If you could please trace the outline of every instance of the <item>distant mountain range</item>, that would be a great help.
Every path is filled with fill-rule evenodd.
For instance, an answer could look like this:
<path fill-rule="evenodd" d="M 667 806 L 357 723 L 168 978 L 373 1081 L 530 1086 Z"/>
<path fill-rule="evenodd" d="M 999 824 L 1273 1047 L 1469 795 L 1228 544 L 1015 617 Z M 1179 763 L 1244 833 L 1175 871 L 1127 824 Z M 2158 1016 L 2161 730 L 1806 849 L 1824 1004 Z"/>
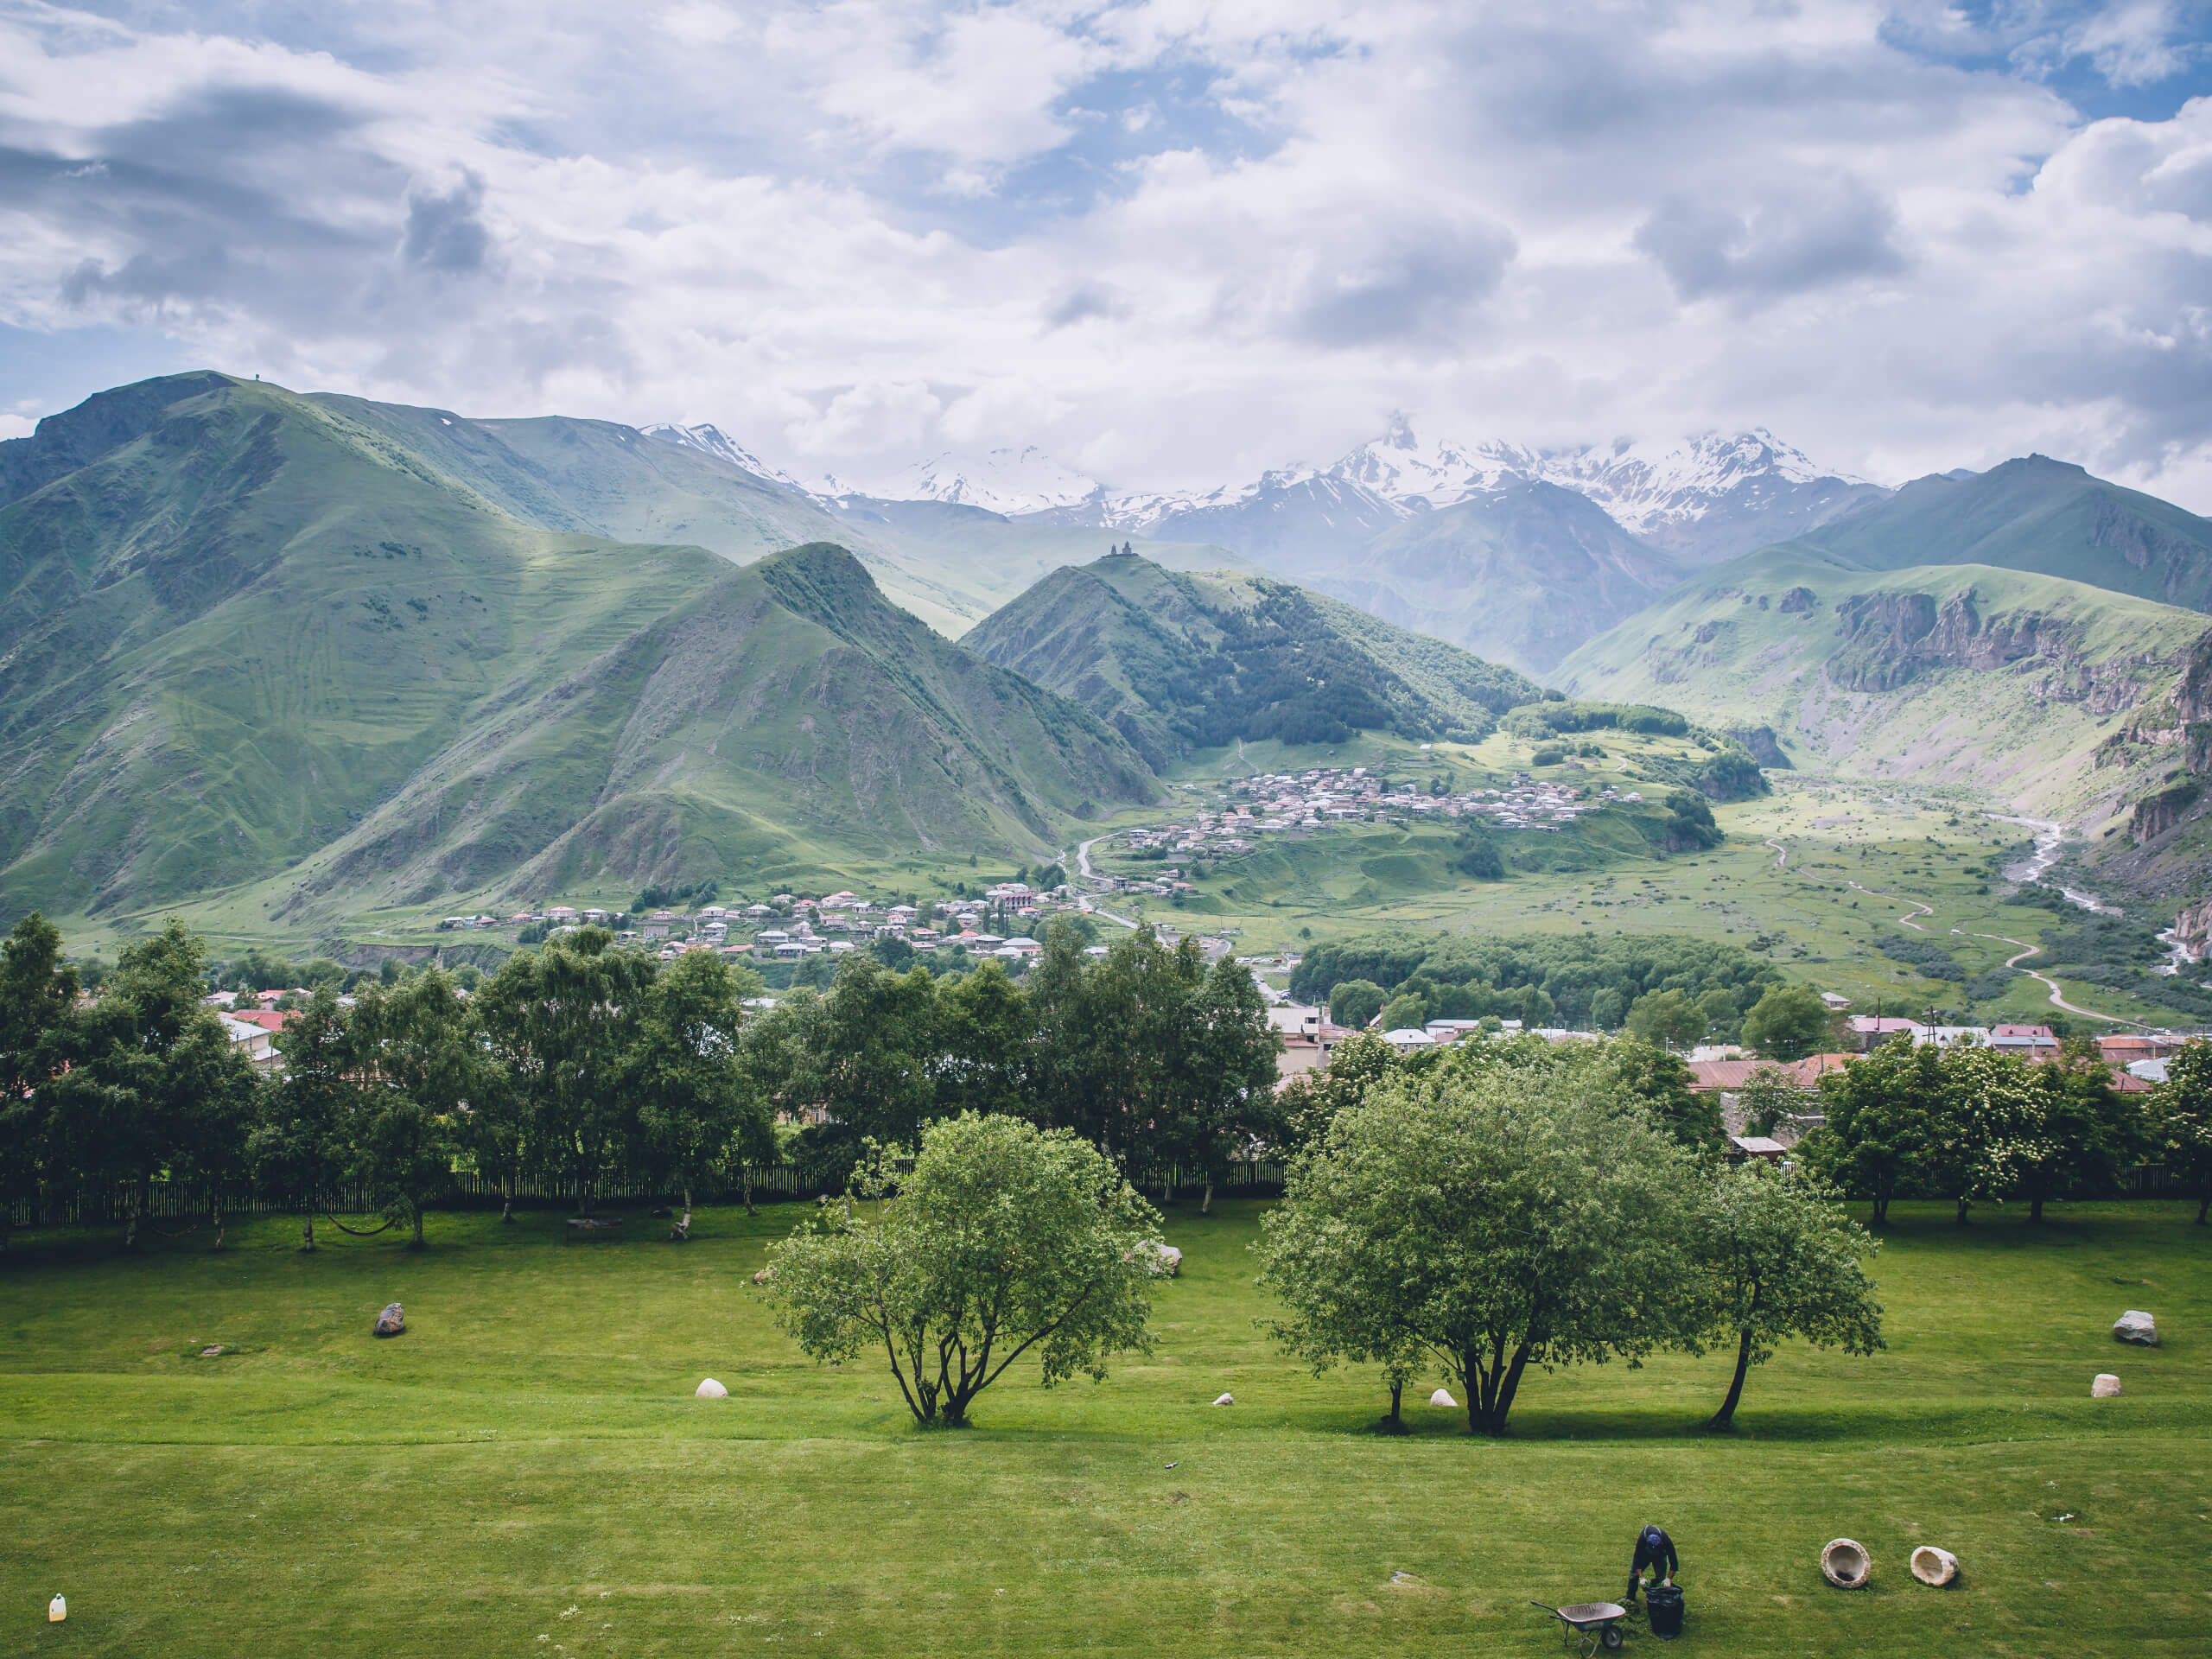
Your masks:
<path fill-rule="evenodd" d="M 639 428 L 561 417 L 481 419 L 194 372 L 115 389 L 0 445 L 0 912 L 133 912 L 218 890 L 272 918 L 575 883 L 679 879 L 743 865 L 766 878 L 928 849 L 1037 853 L 1139 801 L 1191 751 L 1246 738 L 1327 742 L 1352 729 L 1472 737 L 1550 683 L 1581 695 L 1679 707 L 1718 730 L 1764 728 L 1796 762 L 1872 776 L 1949 779 L 2098 824 L 2162 883 L 2212 874 L 2211 521 L 2040 455 L 1885 490 L 1823 471 L 1762 432 L 1671 449 L 1546 452 L 1421 442 L 1405 422 L 1327 469 L 1293 468 L 1205 495 L 1115 499 L 1033 451 L 915 470 L 910 497 L 804 488 L 711 426 Z"/>
<path fill-rule="evenodd" d="M 1175 543 L 1225 551 L 1252 566 L 1344 599 L 1396 622 L 1541 675 L 1582 641 L 1650 602 L 1692 569 L 1808 532 L 1887 495 L 1879 486 L 1823 470 L 1766 431 L 1700 437 L 1680 446 L 1538 450 L 1496 441 L 1473 444 L 1423 439 L 1402 416 L 1382 435 L 1325 467 L 1293 465 L 1245 483 L 1201 491 L 1117 493 L 1034 447 L 1001 448 L 965 461 L 945 455 L 916 464 L 870 490 L 825 478 L 810 487 L 815 501 L 840 518 L 915 531 L 922 512 L 957 514 L 971 537 L 988 521 L 1013 529 L 1095 530 L 1146 538 L 1150 557 Z M 647 431 L 788 482 L 711 427 L 657 427 Z"/>
<path fill-rule="evenodd" d="M 711 457 L 601 422 L 487 421 L 194 373 L 105 393 L 0 447 L 0 914 L 124 912 L 235 888 L 273 921 L 486 891 L 522 897 L 592 876 L 625 883 L 748 868 L 766 880 L 923 849 L 1050 849 L 1066 829 L 1156 796 L 1152 772 L 1111 728 L 1084 709 L 962 649 L 885 599 L 868 566 L 824 537 L 847 529 L 805 496 Z M 874 568 L 916 586 L 927 569 L 908 553 L 875 551 Z"/>

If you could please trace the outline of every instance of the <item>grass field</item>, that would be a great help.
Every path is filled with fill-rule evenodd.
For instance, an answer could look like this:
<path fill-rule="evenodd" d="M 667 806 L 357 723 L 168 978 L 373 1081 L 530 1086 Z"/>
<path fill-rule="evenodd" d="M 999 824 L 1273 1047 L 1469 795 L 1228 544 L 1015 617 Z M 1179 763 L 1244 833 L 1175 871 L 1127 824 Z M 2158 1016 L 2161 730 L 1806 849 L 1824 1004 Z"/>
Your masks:
<path fill-rule="evenodd" d="M 1012 1380 L 982 1396 L 971 1431 L 918 1433 L 876 1365 L 811 1366 L 766 1320 L 748 1277 L 794 1211 L 708 1212 L 697 1242 L 563 1243 L 555 1217 L 435 1216 L 428 1252 L 346 1238 L 302 1258 L 291 1225 L 253 1224 L 220 1255 L 179 1241 L 126 1261 L 105 1237 L 20 1235 L 0 1274 L 0 1487 L 11 1544 L 0 1556 L 0 1654 L 841 1654 L 859 1652 L 1546 1653 L 1554 1637 L 1528 1602 L 1617 1595 L 1637 1527 L 1666 1524 L 1683 1551 L 1690 1649 L 1744 1653 L 2200 1653 L 2211 1604 L 2211 1241 L 2179 1205 L 2065 1206 L 2040 1230 L 2007 1212 L 1958 1230 L 1932 1210 L 1901 1205 L 1878 1263 L 1891 1348 L 1867 1361 L 1789 1350 L 1754 1377 L 1732 1438 L 1699 1432 L 1726 1384 L 1721 1357 L 1532 1376 L 1505 1442 L 1470 1440 L 1459 1414 L 1419 1405 L 1409 1439 L 1370 1433 L 1383 1398 L 1370 1374 L 1312 1378 L 1276 1356 L 1254 1322 L 1268 1310 L 1250 1285 L 1258 1205 L 1231 1203 L 1215 1218 L 1170 1211 L 1186 1272 L 1160 1292 L 1157 1353 L 1056 1391 Z M 1874 1587 L 1847 1596 L 1820 1581 L 1818 1547 L 1842 1534 L 1872 1547 Z M 1964 1587 L 1932 1592 L 1910 1581 L 1904 1556 L 1923 1541 L 1959 1554 Z M 2158 1315 L 2163 1349 L 2122 1349 L 2107 1328 L 2129 1306 Z M 391 1343 L 368 1335 L 378 1306 L 405 1302 L 411 1329 Z M 2124 1377 L 2126 1398 L 2088 1399 L 2098 1370 Z M 728 1384 L 728 1401 L 690 1397 L 703 1375 Z M 67 1624 L 42 1622 L 54 1590 L 70 1597 Z"/>

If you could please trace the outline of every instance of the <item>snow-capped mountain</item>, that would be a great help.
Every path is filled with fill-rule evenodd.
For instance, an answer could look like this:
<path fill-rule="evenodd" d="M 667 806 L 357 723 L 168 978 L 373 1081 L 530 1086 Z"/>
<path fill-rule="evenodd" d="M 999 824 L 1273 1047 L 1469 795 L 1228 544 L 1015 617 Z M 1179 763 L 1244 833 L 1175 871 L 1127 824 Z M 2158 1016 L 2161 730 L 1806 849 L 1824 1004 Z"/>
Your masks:
<path fill-rule="evenodd" d="M 1540 451 L 1497 440 L 1474 444 L 1420 438 L 1408 417 L 1400 415 L 1383 437 L 1357 448 L 1329 470 L 1411 512 L 1432 511 L 1495 493 L 1515 481 L 1542 481 L 1570 489 L 1592 500 L 1630 533 L 1699 563 L 1711 563 L 1802 533 L 1887 492 L 1860 480 L 1824 469 L 1762 427 L 1734 434 L 1706 434 L 1672 446 L 1625 443 Z"/>
<path fill-rule="evenodd" d="M 929 500 L 977 507 L 1011 518 L 1073 509 L 1103 499 L 1106 493 L 1098 482 L 1065 466 L 1036 446 L 995 448 L 980 456 L 964 459 L 948 454 L 914 465 L 865 493 L 887 500 Z"/>
<path fill-rule="evenodd" d="M 819 497 L 821 491 L 807 486 L 743 448 L 713 424 L 681 425 L 664 422 L 641 429 L 646 436 L 701 451 L 762 478 L 799 490 L 810 496 Z"/>

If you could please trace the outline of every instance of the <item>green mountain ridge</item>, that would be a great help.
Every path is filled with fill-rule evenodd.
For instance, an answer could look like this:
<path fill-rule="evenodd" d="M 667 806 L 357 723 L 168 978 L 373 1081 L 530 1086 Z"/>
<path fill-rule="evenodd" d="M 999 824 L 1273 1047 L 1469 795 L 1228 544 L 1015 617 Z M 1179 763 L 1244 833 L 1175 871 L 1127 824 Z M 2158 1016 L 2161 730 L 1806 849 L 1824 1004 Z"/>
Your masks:
<path fill-rule="evenodd" d="M 270 907 L 296 913 L 364 899 L 416 903 L 443 892 L 512 890 L 587 868 L 629 881 L 679 876 L 731 851 L 798 869 L 845 850 L 922 846 L 1047 848 L 1060 823 L 1153 798 L 1150 774 L 1116 735 L 1084 712 L 973 658 L 889 603 L 853 554 L 817 543 L 744 568 L 698 546 L 636 545 L 518 518 L 531 478 L 466 430 L 439 442 L 447 416 L 297 395 L 265 384 L 198 374 L 128 388 L 1 448 L 0 593 L 0 911 L 118 915 L 270 879 Z"/>
<path fill-rule="evenodd" d="M 1244 740 L 1340 741 L 1351 729 L 1386 730 L 1404 737 L 1480 739 L 1507 709 L 1542 697 L 1542 689 L 1516 672 L 1385 622 L 1351 605 L 1255 574 L 1172 572 L 1143 557 L 1117 553 L 1081 568 L 1062 567 L 977 626 L 961 642 L 981 655 L 1072 699 L 1113 726 L 1158 770 L 1192 751 Z"/>
<path fill-rule="evenodd" d="M 2133 715 L 2168 698 L 2207 620 L 2199 613 L 2054 576 L 1963 563 L 1871 570 L 1845 565 L 1799 541 L 1716 566 L 1665 601 L 1586 644 L 1560 664 L 1560 678 L 1575 696 L 1665 703 L 1717 728 L 1769 725 L 1796 766 L 1850 776 L 1969 785 L 2025 810 L 2104 821 L 2145 789 L 2153 762 L 2100 764 L 2100 747 Z"/>
<path fill-rule="evenodd" d="M 1928 476 L 1784 545 L 1811 550 L 1844 567 L 1877 572 L 1936 564 L 1981 564 L 2065 579 L 2196 611 L 2212 611 L 2212 521 L 2154 497 L 2097 479 L 2080 467 L 2031 454 L 1977 474 Z"/>

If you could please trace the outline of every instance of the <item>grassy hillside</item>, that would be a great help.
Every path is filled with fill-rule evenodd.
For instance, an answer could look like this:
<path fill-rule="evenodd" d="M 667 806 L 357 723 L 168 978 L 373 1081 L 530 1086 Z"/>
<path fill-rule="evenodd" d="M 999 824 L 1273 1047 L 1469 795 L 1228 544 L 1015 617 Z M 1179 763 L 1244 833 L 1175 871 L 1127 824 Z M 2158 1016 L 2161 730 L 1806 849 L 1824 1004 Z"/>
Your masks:
<path fill-rule="evenodd" d="M 1673 557 L 1634 538 L 1585 496 L 1548 484 L 1533 483 L 1407 520 L 1372 540 L 1351 569 L 1340 569 L 1316 583 L 1378 616 L 1547 678 L 1561 658 L 1592 635 L 1646 607 L 1680 582 L 1683 572 Z"/>
<path fill-rule="evenodd" d="M 15 1653 L 415 1656 L 430 1653 L 888 1655 L 1057 1653 L 1077 1645 L 1116 1656 L 1558 1654 L 1556 1629 L 1534 1607 L 1618 1593 L 1637 1526 L 1659 1518 L 1682 1551 L 1687 1651 L 1749 1656 L 2005 1653 L 2178 1656 L 2201 1649 L 2203 1484 L 2212 1471 L 2202 1316 L 2212 1313 L 2212 1245 L 2180 1204 L 2064 1205 L 2031 1229 L 2015 1206 L 1953 1225 L 1946 1205 L 1901 1200 L 1872 1261 L 1889 1346 L 1869 1358 L 1789 1342 L 1753 1374 L 1734 1434 L 1700 1431 L 1726 1388 L 1733 1351 L 1529 1372 L 1506 1440 L 1469 1438 L 1463 1414 L 1427 1404 L 1433 1371 L 1406 1389 L 1407 1436 L 1370 1433 L 1389 1398 L 1371 1366 L 1313 1375 L 1268 1338 L 1280 1309 L 1252 1287 L 1260 1205 L 1184 1199 L 1164 1224 L 1183 1270 L 1155 1289 L 1156 1351 L 1117 1357 L 1104 1379 L 1044 1388 L 1026 1362 L 982 1395 L 967 1432 L 917 1433 L 878 1352 L 836 1367 L 810 1364 L 774 1326 L 748 1281 L 801 1206 L 702 1210 L 689 1245 L 641 1221 L 626 1238 L 565 1243 L 553 1213 L 434 1215 L 427 1251 L 334 1235 L 302 1256 L 295 1222 L 233 1223 L 226 1250 L 156 1237 L 126 1259 L 103 1236 L 19 1236 L 0 1297 L 11 1341 L 0 1367 L 0 1497 L 23 1522 L 0 1563 Z M 1874 1586 L 1847 1595 L 1821 1584 L 1818 1551 L 1842 1534 L 1874 1552 Z M 1964 1581 L 1942 1592 L 1910 1582 L 1905 1557 L 1923 1541 L 1955 1551 Z M 2120 1348 L 2107 1326 L 2129 1305 L 2157 1313 L 2163 1347 Z M 386 1343 L 368 1334 L 377 1308 L 400 1298 L 410 1331 Z M 2125 1397 L 2090 1401 L 2089 1376 L 2120 1373 Z M 67 1624 L 40 1622 L 57 1590 L 68 1596 Z M 691 1397 L 710 1375 L 729 1397 Z"/>
<path fill-rule="evenodd" d="M 1980 564 L 2055 576 L 2193 610 L 2212 610 L 2212 522 L 2163 500 L 2094 478 L 2080 467 L 2032 454 L 1961 479 L 1935 475 L 1910 483 L 1894 495 L 1808 534 L 1797 544 L 1821 552 L 1839 563 L 1870 570 L 1890 570 L 1936 563 Z"/>
<path fill-rule="evenodd" d="M 2023 807 L 2051 812 L 2113 810 L 2142 784 L 2128 766 L 2097 767 L 2094 751 L 2135 709 L 2159 702 L 2173 686 L 2185 648 L 2204 630 L 2202 616 L 2063 580 L 1963 563 L 1875 572 L 1849 569 L 1792 543 L 1718 567 L 1663 602 L 1585 645 L 1561 664 L 1559 676 L 1578 696 L 1667 703 L 1713 726 L 1771 725 L 1794 764 L 1853 776 L 1969 785 Z"/>
<path fill-rule="evenodd" d="M 1194 575 L 1167 570 L 1143 557 L 1116 554 L 1080 569 L 1062 568 L 979 625 L 962 642 L 982 655 L 1074 699 L 1114 725 L 1154 763 L 1241 740 L 1340 741 L 1353 730 L 1387 730 L 1414 738 L 1450 734 L 1478 741 L 1504 710 L 1542 694 L 1524 677 L 1283 582 L 1226 572 Z"/>
<path fill-rule="evenodd" d="M 1142 766 L 1097 721 L 957 650 L 887 603 L 850 556 L 815 547 L 771 571 L 742 571 L 700 548 L 632 545 L 526 523 L 510 510 L 528 480 L 435 444 L 416 445 L 396 415 L 205 375 L 133 390 L 94 427 L 116 447 L 46 481 L 59 440 L 0 454 L 29 492 L 0 509 L 0 908 L 113 916 L 289 872 L 264 899 L 271 914 L 366 890 L 425 895 L 594 862 L 625 877 L 683 871 L 707 848 L 801 861 L 820 847 L 1049 845 L 1054 820 L 1150 797 Z"/>

